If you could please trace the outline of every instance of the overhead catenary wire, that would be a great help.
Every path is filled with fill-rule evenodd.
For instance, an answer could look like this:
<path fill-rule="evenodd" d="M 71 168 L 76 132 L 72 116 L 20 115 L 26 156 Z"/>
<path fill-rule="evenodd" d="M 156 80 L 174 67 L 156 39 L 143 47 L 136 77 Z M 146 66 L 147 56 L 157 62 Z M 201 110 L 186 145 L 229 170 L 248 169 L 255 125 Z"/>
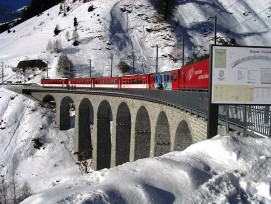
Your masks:
<path fill-rule="evenodd" d="M 271 9 L 270 5 L 269 7 L 266 8 L 260 11 L 254 15 L 235 25 L 229 28 L 229 30 L 241 25 L 242 24 L 246 22 L 256 16 L 257 16 L 265 11 L 269 9 Z M 255 31 L 256 32 L 260 31 L 261 30 L 270 26 L 271 26 L 271 24 L 268 25 L 260 29 Z M 236 3 L 240 1 L 241 0 L 236 1 L 236 2 L 232 4 L 228 7 L 226 8 L 229 8 L 236 4 Z M 209 39 L 204 42 L 202 43 L 204 44 L 211 41 L 213 39 Z"/>

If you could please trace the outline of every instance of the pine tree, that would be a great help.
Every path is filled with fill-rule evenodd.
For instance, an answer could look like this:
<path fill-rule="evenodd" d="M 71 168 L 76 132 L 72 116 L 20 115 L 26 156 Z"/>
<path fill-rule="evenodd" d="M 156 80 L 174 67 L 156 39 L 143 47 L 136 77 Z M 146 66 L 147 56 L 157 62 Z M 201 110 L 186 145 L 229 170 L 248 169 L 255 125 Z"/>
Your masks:
<path fill-rule="evenodd" d="M 58 38 L 54 43 L 53 48 L 55 52 L 59 53 L 62 49 L 62 45 L 60 40 Z"/>
<path fill-rule="evenodd" d="M 60 25 L 56 25 L 55 29 L 54 30 L 54 34 L 57 35 L 60 33 L 59 26 Z"/>
<path fill-rule="evenodd" d="M 72 36 L 74 40 L 73 45 L 75 46 L 79 45 L 79 39 L 78 41 L 79 37 L 79 36 L 76 29 L 73 31 L 73 32 Z"/>
<path fill-rule="evenodd" d="M 69 59 L 67 55 L 65 54 L 61 54 L 58 59 L 57 70 L 62 77 L 69 77 L 70 75 L 70 70 L 72 67 L 73 66 L 71 61 Z"/>
<path fill-rule="evenodd" d="M 74 27 L 77 28 L 78 24 L 77 19 L 78 18 L 74 17 Z"/>
<path fill-rule="evenodd" d="M 51 41 L 52 40 L 49 40 L 46 48 L 47 51 L 52 52 L 53 50 L 53 45 Z"/>
<path fill-rule="evenodd" d="M 70 42 L 70 34 L 68 30 L 65 35 L 65 36 L 68 42 L 69 40 Z"/>

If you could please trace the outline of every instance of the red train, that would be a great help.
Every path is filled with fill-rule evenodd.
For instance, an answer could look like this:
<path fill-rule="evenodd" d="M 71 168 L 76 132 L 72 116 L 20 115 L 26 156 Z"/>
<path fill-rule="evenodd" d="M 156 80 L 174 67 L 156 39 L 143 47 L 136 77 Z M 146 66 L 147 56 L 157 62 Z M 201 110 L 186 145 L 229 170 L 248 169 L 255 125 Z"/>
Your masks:
<path fill-rule="evenodd" d="M 85 88 L 108 89 L 151 89 L 149 90 L 158 89 L 170 90 L 191 89 L 208 89 L 209 67 L 209 61 L 210 60 L 206 59 L 190 65 L 185 66 L 179 69 L 158 73 L 117 77 L 93 78 L 81 78 L 59 79 L 42 79 L 41 83 L 43 87 L 68 88 Z"/>

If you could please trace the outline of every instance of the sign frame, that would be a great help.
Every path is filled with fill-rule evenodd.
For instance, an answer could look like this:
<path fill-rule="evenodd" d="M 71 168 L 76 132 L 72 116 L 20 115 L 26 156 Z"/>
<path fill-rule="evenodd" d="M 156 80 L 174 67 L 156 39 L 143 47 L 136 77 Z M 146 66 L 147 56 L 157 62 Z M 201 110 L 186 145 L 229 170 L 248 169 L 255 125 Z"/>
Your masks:
<path fill-rule="evenodd" d="M 210 99 L 212 104 L 257 105 L 271 105 L 271 47 L 257 46 L 236 46 L 214 45 L 210 45 L 209 70 L 209 83 Z M 270 63 L 269 67 L 256 67 L 267 63 L 269 61 Z M 256 97 L 260 96 L 261 100 Z M 232 75 L 233 72 L 236 75 Z"/>

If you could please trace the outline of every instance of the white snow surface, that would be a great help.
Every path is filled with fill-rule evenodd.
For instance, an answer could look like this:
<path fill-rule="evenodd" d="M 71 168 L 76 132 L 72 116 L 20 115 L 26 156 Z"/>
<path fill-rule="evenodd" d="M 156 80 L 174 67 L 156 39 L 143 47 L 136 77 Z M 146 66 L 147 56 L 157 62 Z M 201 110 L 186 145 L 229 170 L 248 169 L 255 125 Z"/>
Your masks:
<path fill-rule="evenodd" d="M 21 75 L 12 71 L 11 67 L 17 67 L 18 61 L 29 59 L 41 59 L 47 61 L 49 66 L 49 78 L 60 77 L 56 71 L 58 58 L 62 54 L 66 54 L 75 66 L 71 70 L 73 77 L 89 77 L 89 63 L 91 59 L 92 71 L 92 76 L 110 76 L 111 62 L 112 57 L 113 76 L 118 76 L 122 74 L 116 67 L 121 60 L 132 66 L 133 52 L 135 60 L 134 66 L 136 73 L 146 73 L 153 72 L 156 68 L 156 46 L 158 45 L 159 71 L 175 69 L 182 65 L 182 36 L 184 36 L 184 45 L 185 63 L 190 57 L 200 56 L 209 53 L 209 46 L 212 42 L 213 35 L 214 21 L 211 17 L 217 16 L 217 41 L 219 45 L 221 38 L 229 42 L 233 37 L 239 45 L 262 46 L 270 45 L 271 34 L 270 30 L 271 20 L 270 0 L 178 0 L 178 5 L 174 16 L 171 22 L 162 21 L 158 16 L 154 8 L 154 0 L 95 0 L 85 3 L 81 0 L 74 3 L 70 0 L 66 0 L 66 4 L 70 9 L 66 16 L 60 13 L 60 5 L 55 6 L 39 15 L 32 18 L 11 29 L 11 33 L 5 32 L 0 34 L 0 61 L 4 67 L 4 80 L 14 82 L 23 80 Z M 47 45 L 56 41 L 57 39 L 61 42 L 62 48 L 60 54 L 47 50 Z M 79 46 L 73 46 L 74 17 L 78 23 L 77 31 L 79 36 Z M 47 73 L 43 72 L 35 76 L 29 75 L 29 80 L 39 82 L 41 77 L 46 77 Z M 61 31 L 58 35 L 54 35 L 54 30 L 57 25 Z M 94 11 L 87 12 L 91 3 L 94 7 Z"/>
<path fill-rule="evenodd" d="M 66 131 L 60 131 L 54 125 L 54 111 L 41 106 L 38 102 L 32 100 L 0 87 L 0 122 L 0 163 L 1 185 L 9 181 L 15 175 L 17 186 L 22 186 L 26 181 L 30 184 L 33 195 L 24 200 L 22 204 L 89 203 L 211 203 L 271 203 L 271 138 L 247 138 L 224 136 L 217 136 L 211 139 L 192 145 L 185 150 L 172 152 L 159 157 L 142 159 L 112 168 L 95 171 L 82 175 L 77 165 L 73 152 L 73 129 Z M 39 150 L 34 148 L 32 139 L 39 137 L 43 145 Z"/>

